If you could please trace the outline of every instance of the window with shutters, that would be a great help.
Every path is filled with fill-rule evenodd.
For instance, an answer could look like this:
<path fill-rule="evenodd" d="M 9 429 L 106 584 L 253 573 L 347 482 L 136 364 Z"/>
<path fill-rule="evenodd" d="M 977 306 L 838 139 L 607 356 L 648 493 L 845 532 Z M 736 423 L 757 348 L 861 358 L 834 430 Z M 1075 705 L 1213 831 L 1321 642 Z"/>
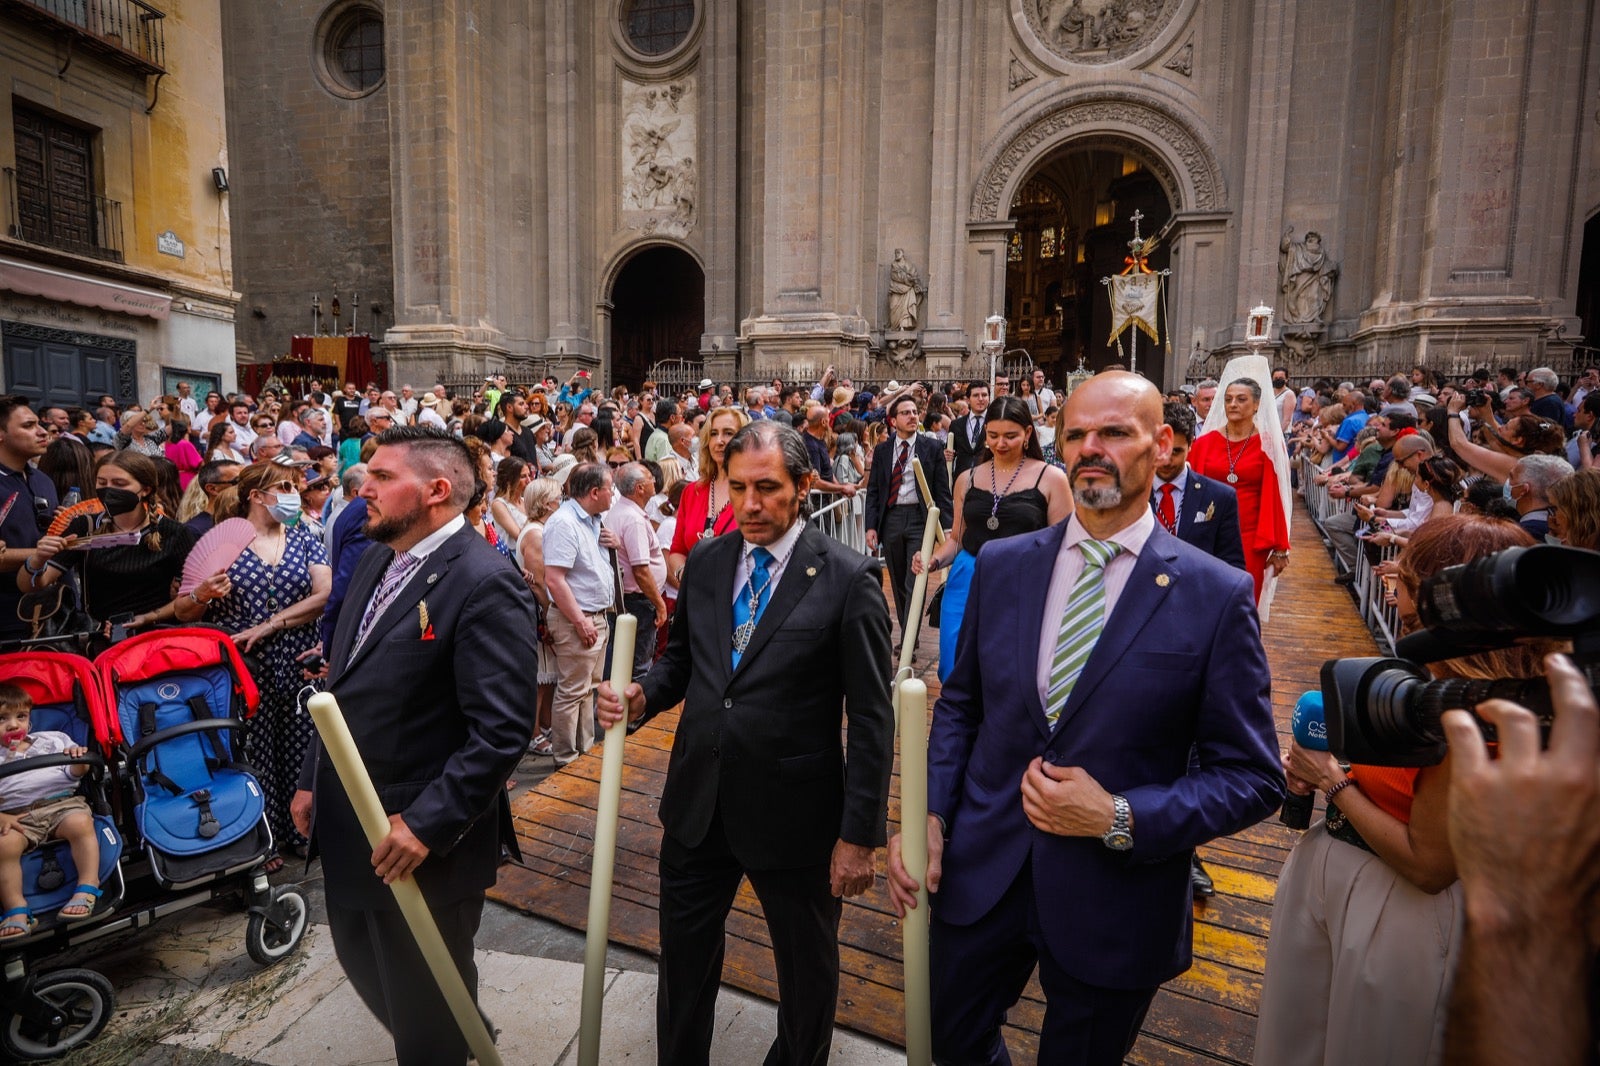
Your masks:
<path fill-rule="evenodd" d="M 121 262 L 120 204 L 96 195 L 93 167 L 95 133 L 17 104 L 13 108 L 16 165 L 11 174 L 11 235 L 32 243 Z"/>

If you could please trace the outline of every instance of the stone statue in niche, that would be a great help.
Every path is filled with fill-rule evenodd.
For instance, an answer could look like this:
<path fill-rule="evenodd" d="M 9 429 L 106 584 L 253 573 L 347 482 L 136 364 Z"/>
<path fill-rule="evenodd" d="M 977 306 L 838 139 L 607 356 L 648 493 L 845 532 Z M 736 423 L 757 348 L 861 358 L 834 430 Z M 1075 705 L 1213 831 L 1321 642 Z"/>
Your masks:
<path fill-rule="evenodd" d="M 887 329 L 892 332 L 916 331 L 920 317 L 921 302 L 927 291 L 925 283 L 914 267 L 906 259 L 903 249 L 897 248 L 889 268 L 889 284 Z"/>
<path fill-rule="evenodd" d="M 1280 291 L 1282 295 L 1282 335 L 1286 346 L 1304 361 L 1315 355 L 1332 301 L 1334 285 L 1339 273 L 1339 267 L 1324 250 L 1320 232 L 1309 230 L 1299 242 L 1293 239 L 1294 227 L 1287 227 L 1280 242 Z"/>

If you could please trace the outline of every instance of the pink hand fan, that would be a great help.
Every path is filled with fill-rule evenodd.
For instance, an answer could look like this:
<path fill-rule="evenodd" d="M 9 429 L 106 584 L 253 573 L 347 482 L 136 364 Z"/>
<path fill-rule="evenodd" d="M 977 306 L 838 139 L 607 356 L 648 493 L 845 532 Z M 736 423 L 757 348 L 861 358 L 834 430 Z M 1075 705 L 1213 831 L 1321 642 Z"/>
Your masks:
<path fill-rule="evenodd" d="M 249 518 L 235 517 L 219 523 L 199 539 L 186 559 L 181 580 L 179 594 L 184 595 L 215 574 L 226 571 L 256 537 L 257 531 Z"/>

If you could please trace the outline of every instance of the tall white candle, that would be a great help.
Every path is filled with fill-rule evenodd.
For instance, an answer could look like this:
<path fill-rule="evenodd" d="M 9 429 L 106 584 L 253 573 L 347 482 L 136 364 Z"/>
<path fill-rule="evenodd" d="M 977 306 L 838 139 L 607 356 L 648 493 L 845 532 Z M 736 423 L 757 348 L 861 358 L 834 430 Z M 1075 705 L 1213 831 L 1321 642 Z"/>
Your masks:
<path fill-rule="evenodd" d="M 627 726 L 625 712 L 623 718 L 606 731 L 599 789 L 583 977 L 578 1059 L 580 1066 L 598 1066 L 603 1005 L 606 950 L 608 943 L 615 857 L 619 821 L 621 782 Z M 618 615 L 613 632 L 611 688 L 626 704 L 626 690 L 630 686 L 638 620 L 626 613 Z"/>
<path fill-rule="evenodd" d="M 928 897 L 926 882 L 928 859 L 927 832 L 927 687 L 921 680 L 913 678 L 900 683 L 901 843 L 903 865 L 919 885 L 916 908 L 907 912 L 902 926 L 905 999 L 906 1049 L 908 1066 L 927 1066 L 931 1061 L 931 1023 Z"/>
<path fill-rule="evenodd" d="M 475 1058 L 483 1066 L 502 1066 L 498 1052 L 414 878 L 407 876 L 389 884 L 401 911 L 445 999 Z M 313 696 L 306 702 L 325 749 L 334 766 L 370 844 L 375 850 L 392 828 L 334 695 L 324 692 Z"/>

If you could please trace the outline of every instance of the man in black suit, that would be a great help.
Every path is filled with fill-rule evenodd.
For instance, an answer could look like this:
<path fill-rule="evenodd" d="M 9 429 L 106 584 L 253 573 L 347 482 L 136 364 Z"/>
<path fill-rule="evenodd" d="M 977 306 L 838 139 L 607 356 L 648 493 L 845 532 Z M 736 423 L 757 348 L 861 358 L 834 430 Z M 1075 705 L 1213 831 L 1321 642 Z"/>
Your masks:
<path fill-rule="evenodd" d="M 684 703 L 659 808 L 662 820 L 658 1062 L 707 1063 L 723 959 L 725 922 L 742 876 L 748 876 L 763 908 L 773 941 L 780 1001 L 777 1034 L 765 1061 L 773 1066 L 827 1062 L 839 984 L 838 927 L 842 896 L 861 894 L 874 882 L 874 850 L 883 844 L 894 726 L 888 687 L 889 625 L 878 562 L 842 546 L 805 523 L 801 511 L 813 478 L 808 453 L 798 434 L 778 421 L 760 420 L 743 428 L 726 447 L 729 489 L 740 531 L 702 541 L 688 557 L 667 650 L 647 675 L 625 693 L 631 720 Z M 600 724 L 607 728 L 622 717 L 622 703 L 604 682 L 598 688 Z M 848 743 L 840 743 L 841 710 L 848 723 Z"/>
<path fill-rule="evenodd" d="M 1187 466 L 1186 457 L 1195 435 L 1195 412 L 1185 403 L 1165 403 L 1164 418 L 1173 433 L 1173 448 L 1168 462 L 1156 466 L 1150 504 L 1163 527 L 1184 541 L 1237 568 L 1246 569 L 1235 489 L 1226 484 L 1197 474 Z M 1196 852 L 1191 857 L 1191 881 L 1197 898 L 1215 895 L 1214 883 Z M 1199 770 L 1198 756 L 1191 752 L 1191 770 Z"/>
<path fill-rule="evenodd" d="M 329 689 L 337 698 L 390 821 L 390 834 L 371 850 L 333 767 L 315 743 L 309 751 L 291 814 L 322 855 L 330 926 L 337 955 L 362 1000 L 393 1034 L 401 1066 L 464 1063 L 469 1052 L 387 885 L 413 874 L 469 989 L 477 990 L 473 945 L 487 888 L 494 883 L 502 845 L 517 853 L 504 786 L 533 733 L 532 708 L 526 697 L 525 667 L 536 655 L 532 601 L 519 572 L 463 521 L 475 482 L 472 458 L 459 440 L 436 427 L 401 427 L 382 433 L 360 494 L 368 507 L 367 535 L 378 543 L 364 555 L 351 581 L 347 608 L 338 618 L 329 655 Z"/>
<path fill-rule="evenodd" d="M 954 420 L 948 433 L 954 456 L 952 468 L 954 479 L 975 464 L 977 454 L 982 450 L 984 443 L 983 427 L 989 402 L 989 389 L 987 383 L 975 380 L 969 385 L 967 395 L 968 413 Z"/>
<path fill-rule="evenodd" d="M 942 447 L 934 438 L 920 434 L 917 404 L 909 392 L 891 400 L 886 413 L 892 434 L 875 448 L 868 483 L 865 516 L 867 549 L 873 551 L 881 545 L 893 592 L 896 614 L 903 635 L 906 627 L 913 582 L 911 559 L 920 549 L 928 509 L 917 484 L 912 459 L 921 462 L 943 529 L 951 526 L 951 491 Z"/>

